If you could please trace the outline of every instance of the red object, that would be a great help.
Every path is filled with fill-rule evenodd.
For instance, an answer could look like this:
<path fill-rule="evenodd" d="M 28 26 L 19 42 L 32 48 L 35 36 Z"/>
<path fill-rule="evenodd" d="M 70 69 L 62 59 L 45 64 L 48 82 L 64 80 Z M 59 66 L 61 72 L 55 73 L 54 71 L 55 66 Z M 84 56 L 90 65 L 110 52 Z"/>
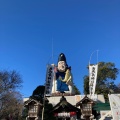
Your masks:
<path fill-rule="evenodd" d="M 70 116 L 72 116 L 76 115 L 76 112 L 70 112 Z"/>

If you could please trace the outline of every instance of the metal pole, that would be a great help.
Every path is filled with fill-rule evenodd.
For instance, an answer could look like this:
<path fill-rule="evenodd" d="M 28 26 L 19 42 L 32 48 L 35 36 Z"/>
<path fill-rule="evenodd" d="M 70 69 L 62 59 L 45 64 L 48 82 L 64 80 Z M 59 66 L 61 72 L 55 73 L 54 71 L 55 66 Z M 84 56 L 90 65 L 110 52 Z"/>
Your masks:
<path fill-rule="evenodd" d="M 98 51 L 100 50 L 96 50 L 94 51 L 93 51 L 90 57 L 89 62 L 89 66 L 90 64 L 90 63 L 93 53 L 97 51 L 97 63 L 98 61 Z"/>
<path fill-rule="evenodd" d="M 44 108 L 45 104 L 45 96 L 44 98 L 43 104 L 42 115 L 42 120 L 44 119 L 44 110 L 45 106 Z"/>
<path fill-rule="evenodd" d="M 45 98 L 46 90 L 46 82 L 45 84 L 45 89 L 44 94 L 43 103 L 42 116 L 42 120 L 44 119 L 44 112 L 45 104 L 45 100 L 46 96 Z M 47 77 L 47 71 L 46 73 L 46 79 Z M 48 64 L 47 67 L 48 69 Z M 45 81 L 46 81 L 46 80 L 45 79 Z"/>

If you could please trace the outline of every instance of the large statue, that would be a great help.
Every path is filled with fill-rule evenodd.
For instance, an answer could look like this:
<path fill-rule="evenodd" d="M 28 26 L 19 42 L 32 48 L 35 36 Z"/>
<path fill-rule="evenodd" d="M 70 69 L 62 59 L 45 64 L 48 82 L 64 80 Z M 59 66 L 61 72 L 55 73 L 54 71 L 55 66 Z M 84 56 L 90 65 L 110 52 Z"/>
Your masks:
<path fill-rule="evenodd" d="M 54 89 L 52 90 L 54 94 L 55 93 L 60 93 L 58 92 L 62 93 L 73 94 L 73 85 L 72 80 L 71 67 L 68 67 L 65 55 L 62 53 L 61 53 L 58 58 L 58 63 L 56 68 L 55 77 L 54 81 L 53 86 Z"/>
<path fill-rule="evenodd" d="M 58 65 L 56 74 L 57 86 L 57 91 L 64 92 L 65 91 L 69 91 L 69 89 L 67 83 L 69 81 L 71 81 L 71 76 L 70 71 L 66 62 L 66 59 L 64 54 L 62 53 L 61 53 L 58 59 Z"/>

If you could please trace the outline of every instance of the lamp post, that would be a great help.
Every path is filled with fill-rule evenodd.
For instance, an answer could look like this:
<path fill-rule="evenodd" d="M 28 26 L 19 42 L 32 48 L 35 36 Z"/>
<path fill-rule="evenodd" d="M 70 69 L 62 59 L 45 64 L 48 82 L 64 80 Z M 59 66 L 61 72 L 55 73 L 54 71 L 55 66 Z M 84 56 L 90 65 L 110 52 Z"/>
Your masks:
<path fill-rule="evenodd" d="M 32 99 L 33 100 L 28 100 L 27 103 L 26 102 L 24 108 L 25 106 L 28 110 L 28 115 L 26 119 L 26 120 L 30 120 L 31 117 L 33 119 L 34 117 L 34 120 L 40 120 L 39 114 L 41 109 L 42 104 L 37 101 Z"/>
<path fill-rule="evenodd" d="M 90 103 L 83 103 L 82 106 L 82 110 L 81 110 L 83 118 L 87 119 L 85 120 L 90 120 L 91 119 L 93 115 L 92 114 L 92 104 Z"/>
<path fill-rule="evenodd" d="M 82 100 L 77 103 L 76 106 L 80 106 L 81 112 L 81 118 L 87 120 L 91 120 L 95 117 L 94 116 L 92 113 L 92 109 L 94 102 L 94 101 L 86 96 L 82 99 Z"/>

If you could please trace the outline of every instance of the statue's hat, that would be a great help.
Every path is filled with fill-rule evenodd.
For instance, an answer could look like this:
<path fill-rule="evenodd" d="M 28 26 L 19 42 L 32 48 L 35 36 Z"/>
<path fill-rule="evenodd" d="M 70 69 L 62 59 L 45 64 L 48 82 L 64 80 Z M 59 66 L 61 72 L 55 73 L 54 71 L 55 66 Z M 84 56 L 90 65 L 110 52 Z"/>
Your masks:
<path fill-rule="evenodd" d="M 66 60 L 66 58 L 64 54 L 62 53 L 61 53 L 58 58 L 58 62 L 61 61 L 65 61 L 65 63 L 67 63 Z"/>

